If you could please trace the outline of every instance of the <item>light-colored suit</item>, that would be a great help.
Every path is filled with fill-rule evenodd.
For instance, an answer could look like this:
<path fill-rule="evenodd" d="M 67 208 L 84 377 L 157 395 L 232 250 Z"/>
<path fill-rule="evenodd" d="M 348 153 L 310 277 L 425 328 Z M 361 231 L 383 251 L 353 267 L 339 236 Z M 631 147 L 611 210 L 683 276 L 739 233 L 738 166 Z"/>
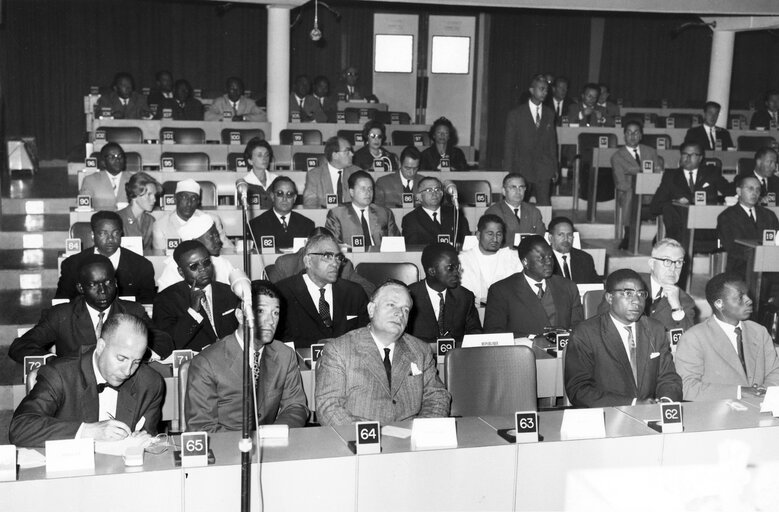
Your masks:
<path fill-rule="evenodd" d="M 267 114 L 258 106 L 255 101 L 245 96 L 241 96 L 238 101 L 235 111 L 235 115 L 242 116 L 244 121 L 259 122 L 263 122 L 267 121 Z M 232 121 L 232 118 L 224 119 L 224 111 L 233 112 L 233 107 L 226 94 L 218 98 L 214 99 L 213 103 L 208 107 L 205 113 L 205 121 Z"/>
<path fill-rule="evenodd" d="M 329 194 L 335 194 L 333 185 L 331 180 L 327 163 L 324 163 L 319 166 L 306 173 L 306 178 L 305 187 L 303 195 L 303 202 L 304 208 L 319 208 L 326 207 L 326 196 Z M 350 197 L 348 183 L 348 179 L 351 174 L 360 169 L 354 165 L 344 169 L 341 179 L 342 187 L 342 199 L 347 202 Z"/>
<path fill-rule="evenodd" d="M 207 347 L 192 360 L 189 367 L 185 410 L 188 430 L 212 432 L 241 429 L 242 423 L 242 401 L 243 351 L 233 333 Z M 264 346 L 260 364 L 260 380 L 257 392 L 257 401 L 259 405 L 258 424 L 286 424 L 292 427 L 304 427 L 309 412 L 306 406 L 306 399 L 295 352 L 277 339 Z M 254 408 L 250 399 L 252 413 Z"/>
<path fill-rule="evenodd" d="M 676 368 L 683 381 L 684 400 L 716 400 L 737 397 L 737 386 L 774 386 L 779 385 L 779 361 L 772 341 L 766 329 L 761 325 L 749 320 L 742 322 L 743 326 L 742 338 L 744 355 L 747 371 L 746 376 L 736 350 L 713 315 L 705 322 L 695 325 L 683 334 L 677 348 L 675 359 Z"/>
<path fill-rule="evenodd" d="M 361 421 L 378 421 L 383 424 L 421 417 L 445 417 L 449 415 L 451 397 L 438 376 L 434 356 L 428 345 L 415 337 L 405 334 L 396 342 L 392 362 L 392 377 L 390 390 L 383 364 L 383 355 L 379 351 L 367 326 L 350 332 L 336 339 L 328 340 L 317 366 L 316 379 L 316 403 L 318 417 L 322 425 L 341 425 Z"/>
<path fill-rule="evenodd" d="M 87 175 L 84 179 L 79 190 L 79 195 L 87 195 L 91 196 L 93 209 L 97 211 L 104 210 L 116 211 L 118 202 L 128 203 L 125 189 L 125 185 L 133 173 L 126 171 L 120 172 L 120 178 L 115 195 L 109 176 L 107 171 L 100 171 Z"/>
<path fill-rule="evenodd" d="M 501 217 L 506 225 L 506 232 L 504 237 L 507 246 L 513 246 L 516 233 L 530 233 L 543 235 L 546 230 L 540 210 L 530 203 L 524 202 L 520 203 L 520 218 L 518 219 L 513 210 L 504 199 L 488 208 L 484 214 L 493 214 Z"/>
<path fill-rule="evenodd" d="M 624 146 L 620 147 L 611 157 L 611 165 L 615 184 L 617 192 L 617 201 L 623 212 L 622 221 L 622 226 L 628 226 L 631 220 L 631 205 L 633 197 L 633 188 L 630 176 L 638 174 L 642 172 L 643 161 L 649 160 L 653 162 L 653 172 L 662 172 L 664 168 L 664 162 L 663 158 L 659 156 L 654 148 L 639 143 L 638 147 L 639 157 L 642 161 L 641 165 L 637 162 L 633 153 Z"/>
<path fill-rule="evenodd" d="M 336 238 L 342 242 L 351 245 L 353 236 L 363 235 L 361 220 L 352 205 L 348 204 L 331 209 L 327 215 L 325 227 L 332 231 Z M 400 236 L 400 231 L 396 224 L 392 211 L 384 207 L 371 204 L 368 207 L 368 223 L 372 240 L 372 245 L 380 247 L 383 236 Z"/>

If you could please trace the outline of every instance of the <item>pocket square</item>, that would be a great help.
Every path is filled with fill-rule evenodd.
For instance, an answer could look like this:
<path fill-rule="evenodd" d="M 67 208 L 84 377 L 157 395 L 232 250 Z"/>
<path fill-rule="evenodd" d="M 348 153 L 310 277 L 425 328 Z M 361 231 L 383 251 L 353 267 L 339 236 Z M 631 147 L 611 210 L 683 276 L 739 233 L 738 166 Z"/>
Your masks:
<path fill-rule="evenodd" d="M 650 354 L 650 359 L 653 359 L 659 357 L 660 353 L 658 352 L 654 352 Z"/>
<path fill-rule="evenodd" d="M 235 310 L 235 308 L 228 310 L 223 313 L 222 316 L 226 316 L 230 314 L 233 314 Z"/>
<path fill-rule="evenodd" d="M 704 183 L 702 187 L 703 188 L 705 189 L 706 188 L 710 185 L 708 182 L 706 183 Z"/>
<path fill-rule="evenodd" d="M 349 321 L 353 319 L 357 318 L 358 315 L 347 315 L 346 318 L 347 321 Z"/>
<path fill-rule="evenodd" d="M 419 369 L 415 362 L 411 362 L 410 364 L 411 368 L 411 375 L 414 376 L 421 375 L 422 373 Z"/>

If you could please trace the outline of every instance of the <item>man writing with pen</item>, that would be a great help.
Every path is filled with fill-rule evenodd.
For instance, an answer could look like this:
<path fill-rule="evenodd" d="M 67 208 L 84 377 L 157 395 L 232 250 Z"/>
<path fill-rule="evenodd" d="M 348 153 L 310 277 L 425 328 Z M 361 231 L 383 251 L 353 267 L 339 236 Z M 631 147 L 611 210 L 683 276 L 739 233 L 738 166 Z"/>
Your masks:
<path fill-rule="evenodd" d="M 161 416 L 161 407 L 164 394 L 164 383 L 161 376 L 142 362 L 147 346 L 147 328 L 139 318 L 126 314 L 119 314 L 110 317 L 104 324 L 96 345 L 84 347 L 78 357 L 59 358 L 39 369 L 35 386 L 14 412 L 9 431 L 10 442 L 19 446 L 43 446 L 46 440 L 89 438 L 97 440 L 118 440 L 129 436 L 154 435 Z"/>

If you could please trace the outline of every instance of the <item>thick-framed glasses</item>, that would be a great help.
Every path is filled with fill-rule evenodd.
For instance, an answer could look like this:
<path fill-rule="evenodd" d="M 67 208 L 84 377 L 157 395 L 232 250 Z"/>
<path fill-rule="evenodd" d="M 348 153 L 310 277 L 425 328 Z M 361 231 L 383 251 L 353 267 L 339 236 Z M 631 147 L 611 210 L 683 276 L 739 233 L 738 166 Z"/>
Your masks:
<path fill-rule="evenodd" d="M 674 260 L 666 258 L 662 258 L 652 257 L 654 260 L 662 262 L 663 266 L 667 268 L 675 267 L 676 268 L 681 268 L 684 264 L 684 259 Z"/>
<path fill-rule="evenodd" d="M 611 293 L 619 293 L 626 298 L 631 299 L 635 297 L 644 300 L 648 297 L 648 291 L 644 290 L 626 289 L 619 289 L 615 290 L 612 290 Z"/>
<path fill-rule="evenodd" d="M 342 264 L 345 259 L 342 253 L 324 252 L 312 252 L 308 255 L 316 255 L 321 257 L 325 261 L 329 263 L 335 261 Z"/>
<path fill-rule="evenodd" d="M 432 187 L 424 189 L 419 192 L 423 194 L 427 193 L 431 193 L 438 194 L 443 192 L 443 189 L 440 187 Z"/>
<path fill-rule="evenodd" d="M 187 267 L 190 271 L 195 272 L 201 269 L 206 269 L 212 267 L 212 262 L 210 258 L 206 258 L 201 261 L 192 263 L 187 265 Z"/>
<path fill-rule="evenodd" d="M 382 139 L 383 137 L 384 136 L 380 133 L 371 133 L 367 136 L 371 139 Z"/>
<path fill-rule="evenodd" d="M 275 196 L 279 198 L 283 198 L 292 199 L 296 197 L 296 192 L 291 191 L 287 192 L 281 191 L 275 191 Z"/>

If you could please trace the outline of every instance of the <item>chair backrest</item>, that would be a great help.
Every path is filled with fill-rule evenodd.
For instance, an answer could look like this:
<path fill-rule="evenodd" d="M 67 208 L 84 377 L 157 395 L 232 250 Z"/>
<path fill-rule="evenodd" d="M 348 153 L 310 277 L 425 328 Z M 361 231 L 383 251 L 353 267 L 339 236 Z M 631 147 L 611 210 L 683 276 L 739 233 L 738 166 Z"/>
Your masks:
<path fill-rule="evenodd" d="M 592 164 L 593 153 L 592 149 L 600 147 L 600 137 L 607 137 L 608 141 L 608 148 L 617 148 L 617 136 L 613 133 L 582 133 L 578 135 L 578 152 L 584 165 L 588 166 Z"/>
<path fill-rule="evenodd" d="M 69 238 L 77 238 L 81 240 L 82 250 L 93 246 L 94 244 L 92 236 L 91 226 L 90 222 L 81 221 L 71 224 Z"/>
<path fill-rule="evenodd" d="M 487 202 L 488 206 L 491 202 L 491 186 L 488 180 L 457 180 L 453 182 L 456 184 L 458 194 L 458 198 L 461 204 L 465 205 L 474 206 L 475 204 L 475 197 L 477 193 L 481 193 L 486 194 Z"/>
<path fill-rule="evenodd" d="M 355 139 L 355 134 L 362 134 L 362 130 L 337 130 L 337 136 L 345 139 L 350 142 L 353 146 L 356 144 Z"/>
<path fill-rule="evenodd" d="M 355 271 L 367 280 L 377 286 L 383 283 L 390 278 L 395 279 L 409 285 L 419 281 L 419 270 L 415 264 L 407 262 L 362 262 L 356 266 Z"/>
<path fill-rule="evenodd" d="M 240 140 L 240 144 L 244 145 L 248 143 L 251 139 L 255 138 L 265 139 L 264 131 L 260 129 L 250 129 L 226 128 L 221 131 L 221 140 L 222 144 L 237 144 L 237 142 L 232 142 L 233 134 L 236 134 Z"/>
<path fill-rule="evenodd" d="M 186 432 L 187 430 L 185 407 L 187 391 L 187 387 L 188 371 L 190 363 L 190 360 L 186 360 L 179 368 L 177 385 L 178 403 L 178 412 L 179 428 L 181 432 Z"/>
<path fill-rule="evenodd" d="M 133 173 L 142 171 L 142 159 L 140 154 L 136 152 L 125 152 L 126 164 L 126 170 Z"/>
<path fill-rule="evenodd" d="M 181 172 L 207 172 L 210 168 L 210 159 L 207 153 L 199 152 L 188 152 L 184 153 L 172 152 L 163 152 L 161 156 L 161 161 L 166 158 L 173 158 L 175 170 Z"/>
<path fill-rule="evenodd" d="M 770 147 L 776 144 L 776 140 L 770 136 L 739 136 L 737 140 L 737 147 L 739 151 L 756 151 L 764 147 Z"/>
<path fill-rule="evenodd" d="M 693 121 L 693 117 L 697 117 L 697 115 L 686 113 L 671 113 L 670 117 L 674 117 L 674 124 L 675 128 L 688 128 L 692 127 Z M 667 128 L 667 120 L 665 125 Z"/>
<path fill-rule="evenodd" d="M 321 153 L 295 153 L 293 156 L 293 170 L 298 171 L 309 171 L 324 163 L 325 161 L 325 156 Z"/>
<path fill-rule="evenodd" d="M 583 298 L 583 307 L 585 319 L 591 318 L 597 314 L 598 307 L 602 300 L 606 290 L 590 290 L 585 292 Z"/>
<path fill-rule="evenodd" d="M 213 207 L 217 206 L 217 198 L 216 185 L 210 181 L 197 181 L 201 188 L 201 206 L 208 207 Z M 163 194 L 175 194 L 175 191 L 178 181 L 166 181 L 162 183 L 163 190 Z"/>
<path fill-rule="evenodd" d="M 719 158 L 705 157 L 703 164 L 708 168 L 713 168 L 717 170 L 720 175 L 722 174 L 722 162 Z"/>
<path fill-rule="evenodd" d="M 165 127 L 160 130 L 160 141 L 168 142 L 172 141 L 176 144 L 205 144 L 206 140 L 205 131 L 200 128 Z"/>
<path fill-rule="evenodd" d="M 317 130 L 306 130 L 284 129 L 280 133 L 280 144 L 285 145 L 290 145 L 294 144 L 294 139 L 296 134 L 300 134 L 302 138 L 302 145 L 321 145 L 323 144 L 321 131 Z"/>
<path fill-rule="evenodd" d="M 656 149 L 658 139 L 664 139 L 666 144 L 666 148 L 669 149 L 671 148 L 672 141 L 670 136 L 666 134 L 644 134 L 641 139 L 641 143 L 652 147 Z"/>
<path fill-rule="evenodd" d="M 422 146 L 429 147 L 431 143 L 429 135 L 427 132 L 403 131 L 393 131 L 391 136 L 392 140 L 392 145 L 399 146 L 411 146 L 415 145 L 414 140 L 414 136 L 421 136 L 422 140 Z"/>
<path fill-rule="evenodd" d="M 447 353 L 445 367 L 447 388 L 452 395 L 451 416 L 513 415 L 516 411 L 537 409 L 536 365 L 533 350 L 526 346 L 491 346 L 492 347 L 457 348 Z"/>
<path fill-rule="evenodd" d="M 227 169 L 230 171 L 237 171 L 237 158 L 243 158 L 244 156 L 243 152 L 238 153 L 236 152 L 228 153 L 227 160 Z"/>
<path fill-rule="evenodd" d="M 102 127 L 97 129 L 95 137 L 96 140 L 103 139 L 109 142 L 113 142 L 121 144 L 138 144 L 143 143 L 143 133 L 141 128 L 133 126 L 123 126 L 119 127 Z"/>
<path fill-rule="evenodd" d="M 755 168 L 756 164 L 755 160 L 752 158 L 740 158 L 737 163 L 737 170 L 738 174 L 748 174 L 753 172 Z"/>
<path fill-rule="evenodd" d="M 370 119 L 374 119 L 377 113 L 377 109 L 373 108 L 359 108 L 349 107 L 344 110 L 345 122 L 354 124 L 364 122 L 365 118 Z M 365 115 L 361 115 L 361 111 L 365 111 Z"/>

